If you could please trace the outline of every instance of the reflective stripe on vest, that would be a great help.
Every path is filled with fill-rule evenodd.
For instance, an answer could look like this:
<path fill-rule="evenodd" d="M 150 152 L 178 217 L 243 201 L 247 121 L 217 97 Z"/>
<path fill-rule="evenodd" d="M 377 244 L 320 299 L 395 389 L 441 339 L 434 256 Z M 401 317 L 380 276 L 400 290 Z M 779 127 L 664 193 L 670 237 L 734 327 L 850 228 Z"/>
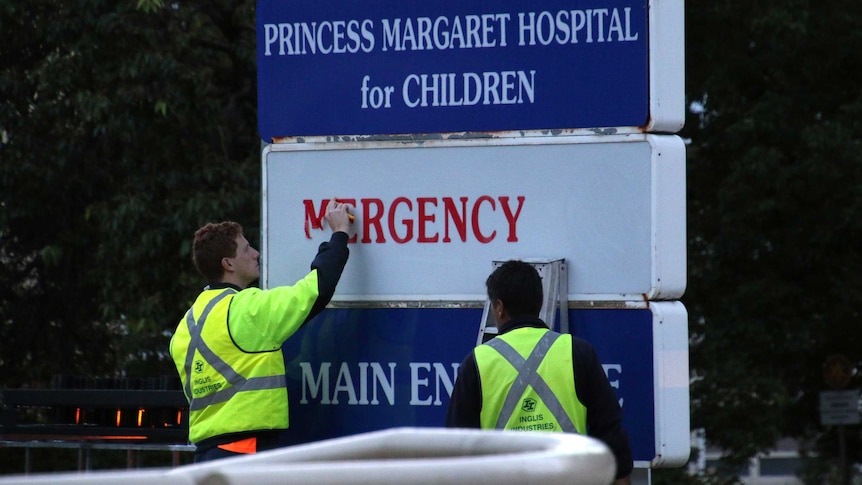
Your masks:
<path fill-rule="evenodd" d="M 503 429 L 511 418 L 527 386 L 531 386 L 548 408 L 562 428 L 564 432 L 577 433 L 576 427 L 564 409 L 559 400 L 542 377 L 538 373 L 538 369 L 549 350 L 560 334 L 553 332 L 545 332 L 528 357 L 524 359 L 510 344 L 499 338 L 495 338 L 485 343 L 501 354 L 519 373 L 506 396 L 495 426 L 498 429 Z"/>
<path fill-rule="evenodd" d="M 246 378 L 239 374 L 226 362 L 208 347 L 201 336 L 204 324 L 209 314 L 216 304 L 228 296 L 237 292 L 232 289 L 227 289 L 208 302 L 196 323 L 193 314 L 193 307 L 189 309 L 186 315 L 186 321 L 190 337 L 190 341 L 185 360 L 184 367 L 186 377 L 185 392 L 190 402 L 189 411 L 199 411 L 209 406 L 227 401 L 239 392 L 248 391 L 286 388 L 286 375 L 281 375 Z M 205 396 L 194 397 L 191 389 L 192 377 L 192 367 L 196 351 L 220 374 L 232 385 Z"/>

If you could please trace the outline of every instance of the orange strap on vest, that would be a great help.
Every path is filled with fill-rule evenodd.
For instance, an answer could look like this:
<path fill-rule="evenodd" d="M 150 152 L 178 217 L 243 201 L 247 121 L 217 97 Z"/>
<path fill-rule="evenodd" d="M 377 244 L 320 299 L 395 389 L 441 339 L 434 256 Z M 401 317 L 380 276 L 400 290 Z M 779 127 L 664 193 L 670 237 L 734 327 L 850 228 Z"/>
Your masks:
<path fill-rule="evenodd" d="M 253 437 L 245 439 L 221 445 L 218 445 L 218 448 L 234 453 L 245 454 L 254 454 L 257 450 L 257 441 L 256 437 Z"/>

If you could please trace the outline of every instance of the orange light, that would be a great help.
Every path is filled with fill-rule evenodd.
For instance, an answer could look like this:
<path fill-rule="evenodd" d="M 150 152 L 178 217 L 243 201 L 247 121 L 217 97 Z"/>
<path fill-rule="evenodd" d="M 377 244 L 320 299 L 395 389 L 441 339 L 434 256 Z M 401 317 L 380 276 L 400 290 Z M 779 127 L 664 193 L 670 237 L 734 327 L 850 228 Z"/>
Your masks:
<path fill-rule="evenodd" d="M 115 436 L 89 435 L 87 436 L 82 436 L 75 439 L 86 440 L 98 440 L 125 441 L 130 441 L 134 440 L 138 441 L 142 440 L 146 440 L 150 439 L 146 436 L 141 435 Z"/>
<path fill-rule="evenodd" d="M 182 411 L 181 409 L 177 411 L 177 425 L 179 425 L 181 424 L 182 416 Z"/>
<path fill-rule="evenodd" d="M 119 427 L 120 427 L 121 421 L 121 411 L 122 410 L 118 409 L 116 415 L 116 426 Z"/>
<path fill-rule="evenodd" d="M 143 419 L 144 409 L 142 408 L 138 410 L 137 422 L 137 426 L 140 427 L 142 426 L 142 421 Z"/>
<path fill-rule="evenodd" d="M 81 410 L 80 408 L 76 408 L 75 420 L 75 424 L 81 424 Z"/>

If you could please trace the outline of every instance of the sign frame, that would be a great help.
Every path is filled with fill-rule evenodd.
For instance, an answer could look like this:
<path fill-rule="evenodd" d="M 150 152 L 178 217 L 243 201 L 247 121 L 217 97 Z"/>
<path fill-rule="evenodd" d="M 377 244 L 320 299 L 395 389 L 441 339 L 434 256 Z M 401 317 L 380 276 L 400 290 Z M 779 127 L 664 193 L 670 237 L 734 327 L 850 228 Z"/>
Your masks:
<path fill-rule="evenodd" d="M 292 358 L 287 377 L 292 428 L 281 435 L 284 446 L 395 427 L 443 427 L 453 380 L 459 363 L 475 344 L 475 335 L 481 315 L 481 301 L 461 306 L 407 307 L 401 302 L 366 302 L 361 307 L 337 304 L 307 324 L 283 349 Z M 682 302 L 600 303 L 596 305 L 574 304 L 570 306 L 571 333 L 592 343 L 621 401 L 624 425 L 630 436 L 635 468 L 676 467 L 686 463 L 690 452 L 688 314 Z"/>
<path fill-rule="evenodd" d="M 383 28 L 381 24 L 387 15 L 433 19 L 454 19 L 503 8 L 491 2 L 469 5 L 453 1 L 432 7 L 390 3 L 344 11 L 346 6 L 338 1 L 301 5 L 273 0 L 258 0 L 257 11 L 259 133 L 264 142 L 280 142 L 286 139 L 324 136 L 351 137 L 432 133 L 511 132 L 524 131 L 563 130 L 573 134 L 658 132 L 675 133 L 685 122 L 684 77 L 684 2 L 677 0 L 615 0 L 624 19 L 635 10 L 647 20 L 638 42 L 639 53 L 647 58 L 636 63 L 622 59 L 614 70 L 604 71 L 606 63 L 600 62 L 618 51 L 590 54 L 594 60 L 581 63 L 579 50 L 568 64 L 580 66 L 576 69 L 538 60 L 559 58 L 561 45 L 548 44 L 526 54 L 515 50 L 515 33 L 505 48 L 500 45 L 438 51 L 427 48 L 409 52 L 407 58 L 387 59 L 405 52 L 378 52 Z M 532 62 L 538 62 L 539 84 L 532 87 L 541 93 L 541 84 L 579 86 L 575 92 L 594 91 L 560 111 L 559 103 L 542 104 L 567 94 L 560 87 L 545 93 L 544 101 L 508 103 L 490 109 L 482 102 L 469 109 L 464 107 L 423 109 L 421 113 L 390 104 L 388 109 L 369 110 L 369 92 L 384 90 L 391 96 L 407 96 L 407 77 L 440 72 L 440 76 L 495 73 L 529 73 Z M 330 25 L 319 32 L 330 32 L 343 22 L 357 30 L 370 21 L 368 30 L 352 32 L 356 42 L 361 33 L 365 39 L 378 38 L 376 47 L 336 55 L 295 51 L 294 55 L 277 54 L 274 49 L 297 36 L 287 37 L 274 44 L 273 36 L 280 38 L 304 25 Z M 539 14 L 577 7 L 554 0 L 546 0 L 540 4 L 520 8 Z M 400 73 L 397 79 L 380 79 L 384 73 L 409 63 L 412 74 Z M 511 11 L 509 25 L 511 30 L 523 12 Z M 636 118 L 617 115 L 634 109 L 644 111 Z M 501 75 L 500 87 L 521 78 L 508 79 Z M 636 96 L 617 106 L 615 99 Z M 463 71 L 482 63 L 477 73 Z M 594 45 L 605 49 L 612 45 L 611 41 Z M 588 46 L 583 41 L 565 46 Z M 618 75 L 607 85 L 599 80 L 606 80 Z M 588 106 L 598 99 L 604 100 L 596 106 Z M 634 86 L 628 84 L 643 76 Z M 589 82 L 582 76 L 591 73 Z"/>
<path fill-rule="evenodd" d="M 542 225 L 531 233 L 534 243 L 522 243 L 517 251 L 504 243 L 467 246 L 436 251 L 430 243 L 415 249 L 371 244 L 351 244 L 352 256 L 333 301 L 459 301 L 484 299 L 480 283 L 485 280 L 485 261 L 539 257 L 548 252 L 567 259 L 569 300 L 608 301 L 631 300 L 669 300 L 681 297 L 686 287 L 685 190 L 685 147 L 677 135 L 631 135 L 571 136 L 446 140 L 279 144 L 266 145 L 262 155 L 262 285 L 269 286 L 292 284 L 306 271 L 304 260 L 310 259 L 319 243 L 328 239 L 328 230 L 309 228 L 308 214 L 303 221 L 302 192 L 309 190 L 307 181 L 330 177 L 325 184 L 314 184 L 314 190 L 340 190 L 339 197 L 354 197 L 380 177 L 387 177 L 387 185 L 398 184 L 398 169 L 412 157 L 421 174 L 403 175 L 420 184 L 432 176 L 423 167 L 457 162 L 446 170 L 462 170 L 468 172 L 463 184 L 472 185 L 470 177 L 488 179 L 486 172 L 497 169 L 492 165 L 518 147 L 538 159 L 547 150 L 580 151 L 591 147 L 602 160 L 588 160 L 591 177 L 605 178 L 600 189 L 587 188 L 598 198 L 579 208 L 562 207 L 543 193 L 533 198 L 543 205 L 537 222 Z M 603 168 L 613 147 L 650 149 L 634 161 L 623 157 L 620 163 L 644 173 L 633 182 L 623 182 L 619 170 L 607 178 Z M 580 233 L 572 235 L 553 220 L 542 224 L 551 212 L 563 210 L 556 218 L 586 217 L 587 223 L 575 222 Z M 578 182 L 555 184 L 564 174 L 551 173 L 545 182 L 541 173 L 535 176 L 563 194 L 573 194 L 572 186 Z M 416 279 L 416 274 L 429 275 L 446 270 L 433 268 L 447 263 L 451 271 L 434 286 Z M 634 183 L 642 193 L 640 203 L 611 200 L 615 193 L 627 197 L 626 188 Z M 613 253 L 604 253 L 607 245 L 593 240 L 589 231 L 612 231 Z M 516 186 L 542 166 L 537 160 L 528 172 L 514 167 L 509 184 Z M 329 195 L 321 194 L 312 196 L 315 212 Z M 557 238 L 568 244 L 584 244 L 585 248 L 565 246 L 553 238 L 554 230 L 562 231 Z M 639 227 L 637 238 L 630 236 L 626 220 Z M 605 189 L 615 183 L 628 183 L 613 193 Z M 368 273 L 367 280 L 354 281 L 360 269 Z M 593 210 L 611 210 L 610 216 L 592 215 Z M 592 258 L 588 251 L 601 251 L 601 258 Z M 369 168 L 376 158 L 386 159 L 374 168 Z M 502 181 L 482 180 L 484 184 L 500 185 Z M 405 268 L 416 268 L 410 276 L 403 275 Z M 596 216 L 615 220 L 592 222 Z M 576 169 L 563 159 L 565 170 Z M 374 278 L 373 271 L 390 271 Z M 346 174 L 342 177 L 332 177 L 329 172 Z M 472 154 L 483 153 L 481 161 Z M 540 244 L 538 249 L 523 244 Z"/>

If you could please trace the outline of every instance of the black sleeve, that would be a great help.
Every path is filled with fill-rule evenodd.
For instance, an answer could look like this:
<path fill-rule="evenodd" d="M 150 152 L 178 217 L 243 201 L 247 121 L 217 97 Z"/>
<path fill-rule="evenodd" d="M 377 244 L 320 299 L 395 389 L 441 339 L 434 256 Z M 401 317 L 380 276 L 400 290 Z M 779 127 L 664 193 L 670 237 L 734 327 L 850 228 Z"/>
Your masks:
<path fill-rule="evenodd" d="M 622 413 L 617 396 L 610 384 L 592 345 L 582 339 L 573 337 L 573 355 L 576 391 L 579 399 L 587 409 L 587 425 L 588 435 L 604 442 L 611 450 L 616 458 L 617 468 L 617 478 L 630 476 L 633 466 L 629 438 L 623 426 Z"/>
<path fill-rule="evenodd" d="M 306 321 L 311 319 L 322 311 L 330 301 L 333 295 L 349 256 L 349 250 L 347 246 L 348 236 L 345 232 L 334 232 L 328 242 L 321 243 L 316 256 L 311 264 L 311 269 L 318 271 L 318 297 Z"/>
<path fill-rule="evenodd" d="M 478 370 L 473 352 L 470 352 L 463 361 L 459 369 L 448 406 L 445 426 L 455 428 L 480 428 L 481 392 Z"/>

